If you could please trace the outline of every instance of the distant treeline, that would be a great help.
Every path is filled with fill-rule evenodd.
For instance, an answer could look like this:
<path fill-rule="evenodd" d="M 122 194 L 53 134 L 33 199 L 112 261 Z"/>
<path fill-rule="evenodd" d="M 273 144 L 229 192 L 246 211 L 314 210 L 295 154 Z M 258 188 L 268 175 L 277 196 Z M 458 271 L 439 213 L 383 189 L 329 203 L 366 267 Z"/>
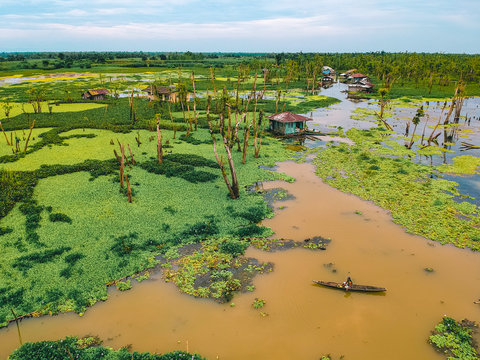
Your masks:
<path fill-rule="evenodd" d="M 105 67 L 135 68 L 148 67 L 177 68 L 181 67 L 190 68 L 222 68 L 228 66 L 235 71 L 237 67 L 246 67 L 250 73 L 262 71 L 267 68 L 271 75 L 276 74 L 292 80 L 306 78 L 314 79 L 321 75 L 321 66 L 328 65 L 339 72 L 351 69 L 355 69 L 373 78 L 387 88 L 391 88 L 392 84 L 401 85 L 405 83 L 422 83 L 430 88 L 434 85 L 448 86 L 454 81 L 461 80 L 470 84 L 480 82 L 480 54 L 411 53 L 407 52 L 397 53 L 378 52 L 360 53 L 212 53 L 176 52 L 139 52 L 46 52 L 0 53 L 0 70 L 35 69 L 49 70 L 67 68 L 100 68 Z"/>
<path fill-rule="evenodd" d="M 0 53 L 0 61 L 22 61 L 30 59 L 53 59 L 64 60 L 68 59 L 73 60 L 89 60 L 97 62 L 104 62 L 108 60 L 139 58 L 143 60 L 198 60 L 224 58 L 257 57 L 267 56 L 265 53 L 194 53 L 189 51 L 185 52 L 145 52 L 141 51 L 139 52 L 6 52 Z"/>

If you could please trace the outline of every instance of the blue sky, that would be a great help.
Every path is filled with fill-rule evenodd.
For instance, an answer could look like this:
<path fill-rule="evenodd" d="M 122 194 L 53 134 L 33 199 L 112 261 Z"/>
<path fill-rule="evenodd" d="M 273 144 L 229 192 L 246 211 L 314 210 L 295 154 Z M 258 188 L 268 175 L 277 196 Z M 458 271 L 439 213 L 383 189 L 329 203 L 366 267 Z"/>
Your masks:
<path fill-rule="evenodd" d="M 480 53 L 480 0 L 459 0 L 455 1 L 439 0 L 338 0 L 334 1 L 314 0 L 243 0 L 237 1 L 219 0 L 43 0 L 0 0 L 0 52 L 5 51 L 185 51 L 262 52 L 347 52 L 386 51 Z"/>

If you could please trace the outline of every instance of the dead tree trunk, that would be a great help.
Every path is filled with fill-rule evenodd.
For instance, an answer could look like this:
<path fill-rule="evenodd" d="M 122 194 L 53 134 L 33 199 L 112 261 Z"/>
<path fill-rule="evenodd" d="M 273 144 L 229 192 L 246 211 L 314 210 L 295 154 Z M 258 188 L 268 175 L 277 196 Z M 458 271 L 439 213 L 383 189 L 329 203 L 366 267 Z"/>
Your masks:
<path fill-rule="evenodd" d="M 8 146 L 9 146 L 13 145 L 10 143 L 8 138 L 3 128 L 1 121 L 0 122 L 0 129 L 3 133 L 4 135 Z"/>
<path fill-rule="evenodd" d="M 156 128 L 157 130 L 157 151 L 158 163 L 161 164 L 162 164 L 163 160 L 163 156 L 162 139 L 162 133 L 159 128 L 159 122 L 157 118 Z"/>
<path fill-rule="evenodd" d="M 171 105 L 169 101 L 168 104 L 168 109 L 170 117 L 172 123 L 173 133 L 173 139 L 177 138 L 176 137 L 176 125 L 175 125 L 171 111 Z"/>
<path fill-rule="evenodd" d="M 140 138 L 140 134 L 138 130 L 137 133 L 137 137 L 136 135 L 135 139 L 137 143 L 137 146 L 140 147 L 141 143 Z"/>
<path fill-rule="evenodd" d="M 213 128 L 210 117 L 210 107 L 211 99 L 209 96 L 208 100 L 207 111 L 207 119 L 209 126 L 210 133 L 212 138 L 214 153 L 216 160 L 220 168 L 231 198 L 236 200 L 239 196 L 239 186 L 229 145 L 229 142 L 225 134 L 224 123 L 224 108 L 220 115 L 220 135 L 222 136 L 225 150 L 227 154 L 231 177 L 231 182 L 229 181 L 224 164 L 223 163 L 223 158 L 219 157 L 217 149 L 217 144 Z"/>
<path fill-rule="evenodd" d="M 215 83 L 215 73 L 214 75 L 215 69 L 212 67 L 211 66 L 210 71 L 211 78 L 214 94 L 215 98 L 217 95 Z"/>
<path fill-rule="evenodd" d="M 125 156 L 124 145 L 121 145 L 121 153 L 120 172 L 120 190 L 121 192 L 124 188 L 124 178 L 125 160 Z"/>
<path fill-rule="evenodd" d="M 133 165 L 136 165 L 136 160 L 135 162 L 134 156 L 130 147 L 128 143 L 127 146 L 131 157 L 131 161 Z"/>
<path fill-rule="evenodd" d="M 196 95 L 195 80 L 195 76 L 193 71 L 192 74 L 192 82 L 193 88 L 194 104 L 194 117 L 195 127 L 195 131 L 197 131 L 197 127 L 198 121 L 196 107 Z"/>
<path fill-rule="evenodd" d="M 35 124 L 35 120 L 33 120 L 32 125 L 30 127 L 29 135 L 28 135 L 25 145 L 24 152 L 28 151 L 27 150 L 28 145 L 33 129 Z"/>
<path fill-rule="evenodd" d="M 127 194 L 128 202 L 131 203 L 132 203 L 132 193 L 130 183 L 127 175 L 125 172 L 124 177 L 125 175 L 125 179 L 127 186 Z"/>
<path fill-rule="evenodd" d="M 254 142 L 254 157 L 257 158 L 259 157 L 260 147 L 261 149 L 261 135 L 260 138 L 259 137 L 258 138 L 260 129 L 262 126 L 262 133 L 263 131 L 262 123 L 263 119 L 263 110 L 260 110 L 258 123 L 256 128 Z"/>
<path fill-rule="evenodd" d="M 249 120 L 248 111 L 248 110 L 252 95 L 248 97 L 248 99 L 244 110 L 246 115 L 246 119 L 244 133 L 243 146 L 242 163 L 245 165 L 247 152 L 250 133 L 250 132 L 254 118 L 251 123 Z"/>

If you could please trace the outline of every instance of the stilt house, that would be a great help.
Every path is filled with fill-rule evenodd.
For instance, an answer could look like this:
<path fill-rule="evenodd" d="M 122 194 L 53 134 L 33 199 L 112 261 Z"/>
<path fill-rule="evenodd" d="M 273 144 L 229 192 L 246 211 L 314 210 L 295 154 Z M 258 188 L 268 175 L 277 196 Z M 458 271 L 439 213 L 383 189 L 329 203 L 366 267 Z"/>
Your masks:
<path fill-rule="evenodd" d="M 300 115 L 287 112 L 282 113 L 278 113 L 267 117 L 270 121 L 270 131 L 275 134 L 284 135 L 294 135 L 303 133 L 307 129 L 306 122 L 313 119 Z"/>

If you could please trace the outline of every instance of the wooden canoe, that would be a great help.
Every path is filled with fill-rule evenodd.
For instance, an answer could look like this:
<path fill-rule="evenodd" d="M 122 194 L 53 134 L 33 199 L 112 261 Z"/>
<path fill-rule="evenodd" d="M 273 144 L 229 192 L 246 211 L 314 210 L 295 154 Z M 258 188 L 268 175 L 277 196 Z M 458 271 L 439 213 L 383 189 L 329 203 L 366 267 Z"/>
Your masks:
<path fill-rule="evenodd" d="M 349 289 L 348 291 L 367 292 L 385 292 L 386 290 L 385 288 L 381 287 L 365 285 L 353 284 Z M 347 290 L 343 287 L 343 283 L 332 282 L 320 281 L 313 280 L 314 283 L 328 287 L 334 288 L 346 291 Z"/>

